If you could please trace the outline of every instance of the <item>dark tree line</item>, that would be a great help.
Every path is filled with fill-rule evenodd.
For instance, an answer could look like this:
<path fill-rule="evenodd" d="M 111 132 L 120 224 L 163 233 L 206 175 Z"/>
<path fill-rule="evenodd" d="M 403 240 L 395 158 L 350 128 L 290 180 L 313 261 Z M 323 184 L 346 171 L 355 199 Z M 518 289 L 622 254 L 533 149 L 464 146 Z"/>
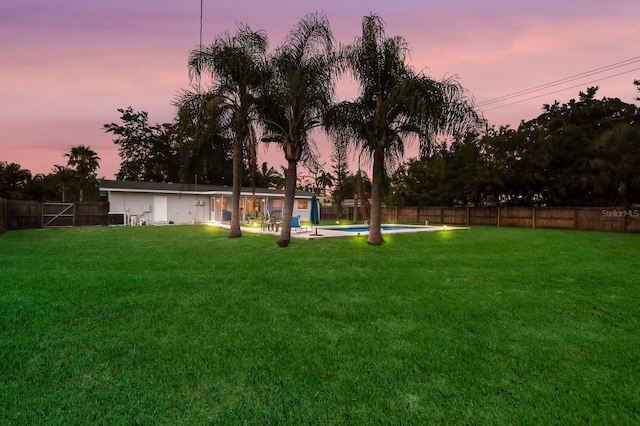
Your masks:
<path fill-rule="evenodd" d="M 515 129 L 505 126 L 488 128 L 483 133 L 469 134 L 446 145 L 439 146 L 433 153 L 420 159 L 411 159 L 395 171 L 388 192 L 389 202 L 407 205 L 524 205 L 573 206 L 625 206 L 640 202 L 640 111 L 636 105 L 625 103 L 617 98 L 596 99 L 597 87 L 591 87 L 579 94 L 579 99 L 562 104 L 558 102 L 543 107 L 543 113 L 535 119 L 522 123 Z"/>
<path fill-rule="evenodd" d="M 100 157 L 89 146 L 79 145 L 71 148 L 69 153 L 62 154 L 67 158 L 67 166 L 55 165 L 51 173 L 33 175 L 28 169 L 22 169 L 18 163 L 8 163 L 0 161 L 0 197 L 11 199 L 22 199 L 42 201 L 93 201 L 99 199 L 98 181 L 96 171 L 99 166 Z"/>

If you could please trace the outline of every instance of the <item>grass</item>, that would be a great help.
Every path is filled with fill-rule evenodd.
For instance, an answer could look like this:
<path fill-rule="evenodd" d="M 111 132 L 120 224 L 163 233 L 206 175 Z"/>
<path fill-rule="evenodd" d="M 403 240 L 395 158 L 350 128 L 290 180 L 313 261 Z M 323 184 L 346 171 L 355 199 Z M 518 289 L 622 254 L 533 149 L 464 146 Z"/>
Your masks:
<path fill-rule="evenodd" d="M 640 420 L 640 288 L 640 235 L 514 229 L 476 228 L 466 231 L 390 235 L 382 247 L 369 247 L 364 236 L 293 242 L 287 249 L 276 248 L 276 236 L 245 233 L 242 239 L 227 239 L 225 231 L 198 225 L 157 227 L 90 227 L 54 230 L 9 231 L 0 237 L 0 424 L 297 424 L 638 424 Z"/>

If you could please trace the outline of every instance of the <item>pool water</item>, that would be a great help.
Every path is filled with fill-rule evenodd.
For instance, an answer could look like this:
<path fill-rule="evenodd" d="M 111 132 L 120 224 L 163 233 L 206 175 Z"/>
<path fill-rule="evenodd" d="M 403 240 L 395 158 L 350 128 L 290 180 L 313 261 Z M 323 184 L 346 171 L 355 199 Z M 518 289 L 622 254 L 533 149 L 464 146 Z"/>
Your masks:
<path fill-rule="evenodd" d="M 322 228 L 329 230 L 350 233 L 356 233 L 369 232 L 369 227 L 362 226 L 360 227 L 334 227 Z M 415 229 L 415 226 L 391 225 L 381 225 L 381 231 L 389 231 L 402 230 Z"/>

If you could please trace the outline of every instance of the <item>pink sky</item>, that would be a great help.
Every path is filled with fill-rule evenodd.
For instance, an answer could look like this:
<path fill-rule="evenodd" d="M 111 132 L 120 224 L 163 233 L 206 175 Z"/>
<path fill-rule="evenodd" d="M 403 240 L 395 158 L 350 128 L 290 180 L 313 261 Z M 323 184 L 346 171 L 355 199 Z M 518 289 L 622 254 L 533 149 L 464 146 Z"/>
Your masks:
<path fill-rule="evenodd" d="M 148 111 L 151 123 L 172 121 L 175 112 L 171 102 L 178 90 L 189 87 L 187 63 L 189 51 L 198 45 L 200 1 L 152 0 L 2 0 L 0 12 L 0 161 L 19 164 L 33 173 L 49 173 L 55 164 L 67 164 L 63 154 L 79 144 L 89 145 L 101 158 L 99 177 L 113 178 L 121 163 L 111 136 L 101 129 L 104 123 L 119 122 L 118 107 Z M 265 2 L 238 0 L 224 3 L 204 0 L 203 43 L 208 45 L 221 31 L 235 31 L 237 21 L 266 31 L 273 49 L 304 14 L 322 10 L 328 15 L 337 42 L 350 43 L 360 32 L 361 17 L 373 12 L 385 19 L 387 36 L 403 35 L 412 47 L 411 65 L 436 79 L 455 74 L 478 103 L 627 60 L 640 57 L 640 2 L 633 0 L 540 0 L 536 1 L 490 0 L 485 1 L 463 0 L 331 1 L 320 2 L 284 0 Z M 578 91 L 593 85 L 601 86 L 597 96 L 617 97 L 631 103 L 638 94 L 632 80 L 640 78 L 640 60 L 621 67 L 508 101 L 512 102 L 552 92 L 556 93 L 494 109 L 485 108 L 484 115 L 492 125 L 516 124 L 540 115 L 542 104 L 578 98 Z M 358 92 L 346 78 L 337 86 L 340 99 L 350 99 Z M 261 160 L 278 167 L 282 160 L 281 153 L 273 148 L 261 154 Z M 330 170 L 330 148 L 323 138 L 318 138 L 321 161 Z M 406 156 L 416 156 L 414 146 Z"/>

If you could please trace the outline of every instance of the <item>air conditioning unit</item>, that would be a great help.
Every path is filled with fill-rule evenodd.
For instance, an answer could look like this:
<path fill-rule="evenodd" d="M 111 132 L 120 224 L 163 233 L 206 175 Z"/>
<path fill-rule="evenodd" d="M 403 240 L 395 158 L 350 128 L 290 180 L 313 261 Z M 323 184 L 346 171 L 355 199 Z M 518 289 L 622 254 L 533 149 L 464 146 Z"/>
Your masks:
<path fill-rule="evenodd" d="M 128 216 L 126 212 L 109 212 L 108 215 L 108 224 L 112 226 L 123 226 L 127 224 L 128 222 Z"/>

